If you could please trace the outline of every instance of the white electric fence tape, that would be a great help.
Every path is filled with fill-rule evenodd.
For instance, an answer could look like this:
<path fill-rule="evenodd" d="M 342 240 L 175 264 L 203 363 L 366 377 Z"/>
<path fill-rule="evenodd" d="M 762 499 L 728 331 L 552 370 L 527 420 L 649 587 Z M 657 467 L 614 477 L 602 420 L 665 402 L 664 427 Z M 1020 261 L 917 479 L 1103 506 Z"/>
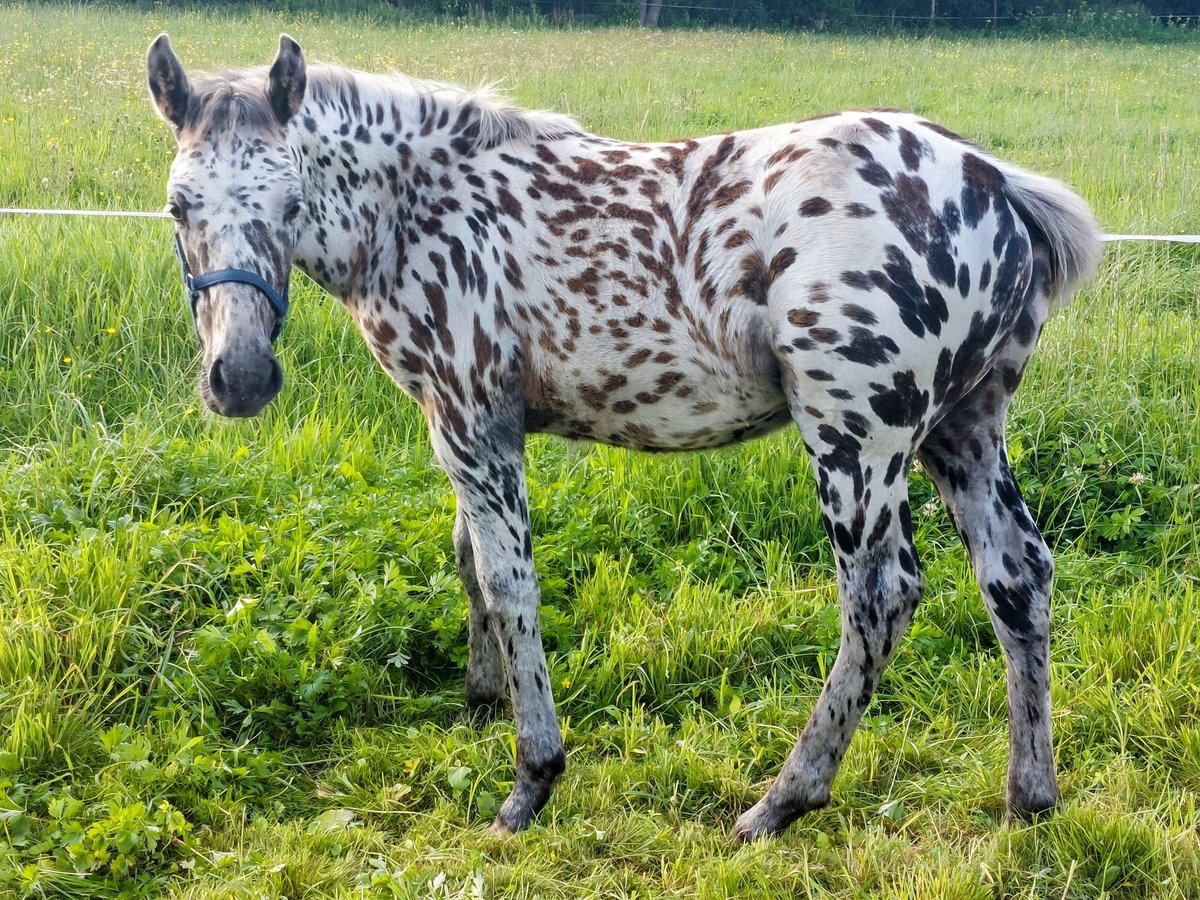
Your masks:
<path fill-rule="evenodd" d="M 171 218 L 169 214 L 164 212 L 127 211 L 105 210 L 80 210 L 44 209 L 0 208 L 0 214 L 25 215 L 46 215 L 69 216 L 102 217 L 153 218 Z"/>
<path fill-rule="evenodd" d="M 1103 234 L 1102 239 L 1106 242 L 1130 241 L 1139 242 L 1157 242 L 1190 243 L 1195 244 L 1200 243 L 1200 235 L 1144 235 L 1122 234 Z"/>

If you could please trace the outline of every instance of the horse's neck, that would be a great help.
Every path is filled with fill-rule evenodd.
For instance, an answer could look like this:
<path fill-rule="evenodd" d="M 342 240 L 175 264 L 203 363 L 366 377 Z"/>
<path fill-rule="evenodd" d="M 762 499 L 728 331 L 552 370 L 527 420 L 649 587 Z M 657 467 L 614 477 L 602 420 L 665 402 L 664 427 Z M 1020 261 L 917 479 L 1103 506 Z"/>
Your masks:
<path fill-rule="evenodd" d="M 528 154 L 530 144 L 583 133 L 574 121 L 556 114 L 522 112 L 486 94 L 439 85 L 413 83 L 345 72 L 318 76 L 329 80 L 308 98 L 289 128 L 289 141 L 299 161 L 311 214 L 295 256 L 296 265 L 349 305 L 377 297 L 383 274 L 399 275 L 408 249 L 437 233 L 440 215 L 468 207 L 480 183 L 480 174 L 470 174 L 459 164 L 514 143 L 523 145 Z"/>
<path fill-rule="evenodd" d="M 435 98 L 369 91 L 353 81 L 353 90 L 337 97 L 313 96 L 300 108 L 289 129 L 289 142 L 299 162 L 310 213 L 295 253 L 294 264 L 333 294 L 351 305 L 365 297 L 377 281 L 372 271 L 390 262 L 394 269 L 432 192 L 446 193 L 453 180 L 452 170 L 467 147 L 454 123 L 464 104 L 452 95 Z"/>

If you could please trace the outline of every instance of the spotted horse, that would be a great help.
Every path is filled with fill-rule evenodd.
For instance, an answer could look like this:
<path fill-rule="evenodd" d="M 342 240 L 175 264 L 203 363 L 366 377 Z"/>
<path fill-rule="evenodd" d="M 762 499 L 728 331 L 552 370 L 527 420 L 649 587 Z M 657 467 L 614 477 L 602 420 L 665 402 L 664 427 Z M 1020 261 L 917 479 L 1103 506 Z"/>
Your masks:
<path fill-rule="evenodd" d="M 892 111 L 851 111 L 773 127 L 665 143 L 628 143 L 588 133 L 568 117 L 517 109 L 484 91 L 306 63 L 299 45 L 283 35 L 274 64 L 190 81 L 164 34 L 147 53 L 150 94 L 178 140 L 167 186 L 202 347 L 201 393 L 211 410 L 226 416 L 256 415 L 279 390 L 282 376 L 271 345 L 282 323 L 290 267 L 298 267 L 345 304 L 380 365 L 420 406 L 457 500 L 453 545 L 469 603 L 468 707 L 479 712 L 513 701 L 517 752 L 515 782 L 492 827 L 499 833 L 525 828 L 546 802 L 566 763 L 538 626 L 539 586 L 534 566 L 523 460 L 525 434 L 543 432 L 645 450 L 699 450 L 743 440 L 796 423 L 817 479 L 823 521 L 836 556 L 843 633 L 837 657 L 802 735 L 765 796 L 736 821 L 734 837 L 744 840 L 780 831 L 801 814 L 825 805 L 848 743 L 922 595 L 923 578 L 912 537 L 906 475 L 917 458 L 933 478 L 969 553 L 1007 663 L 1010 739 L 1008 804 L 1018 815 L 1045 811 L 1059 799 L 1051 737 L 1048 656 L 1052 559 L 1014 481 L 1005 450 L 1005 413 L 1049 313 L 1095 272 L 1101 250 L 1096 225 L 1085 203 L 1059 183 L 998 161 L 973 144 L 915 114 Z"/>

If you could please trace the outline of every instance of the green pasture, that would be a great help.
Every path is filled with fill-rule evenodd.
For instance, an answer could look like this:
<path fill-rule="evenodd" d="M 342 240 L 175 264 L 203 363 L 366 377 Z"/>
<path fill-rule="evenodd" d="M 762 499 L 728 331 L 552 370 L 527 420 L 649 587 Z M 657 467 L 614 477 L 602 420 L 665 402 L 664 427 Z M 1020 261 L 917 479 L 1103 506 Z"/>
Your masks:
<path fill-rule="evenodd" d="M 773 841 L 734 848 L 727 829 L 762 792 L 801 729 L 839 642 L 833 569 L 804 452 L 794 433 L 707 455 L 652 456 L 535 437 L 528 453 L 531 506 L 544 598 L 543 623 L 570 769 L 533 830 L 501 839 L 485 830 L 513 775 L 512 727 L 505 718 L 477 730 L 462 719 L 467 612 L 452 561 L 453 496 L 432 460 L 420 413 L 377 370 L 341 307 L 298 275 L 280 353 L 287 384 L 263 419 L 230 423 L 205 413 L 196 394 L 196 348 L 165 221 L 0 219 L 0 897 L 345 898 L 357 897 L 1156 898 L 1200 898 L 1200 247 L 1112 245 L 1097 282 L 1050 323 L 1012 415 L 1010 447 L 1021 483 L 1055 553 L 1054 723 L 1064 805 L 1031 826 L 1003 820 L 1007 741 L 1003 662 L 962 549 L 926 478 L 914 473 L 911 494 L 929 591 L 845 759 L 832 804 Z M 314 58 L 471 84 L 495 80 L 522 104 L 568 111 L 596 131 L 646 141 L 759 125 L 849 106 L 912 108 L 1015 162 L 1070 181 L 1094 206 L 1108 231 L 1200 233 L 1200 42 L 1153 46 L 1082 41 L 824 37 L 712 32 L 561 31 L 404 23 L 382 6 L 375 16 L 19 3 L 0 6 L 0 206 L 159 209 L 174 140 L 153 115 L 143 85 L 144 47 L 163 29 L 192 69 L 268 62 L 284 29 Z"/>

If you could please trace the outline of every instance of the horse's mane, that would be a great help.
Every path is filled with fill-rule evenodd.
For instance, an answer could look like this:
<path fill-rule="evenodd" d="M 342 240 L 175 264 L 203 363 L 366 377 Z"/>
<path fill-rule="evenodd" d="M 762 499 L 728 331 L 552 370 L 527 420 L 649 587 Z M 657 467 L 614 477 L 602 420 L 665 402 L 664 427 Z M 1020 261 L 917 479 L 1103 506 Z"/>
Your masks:
<path fill-rule="evenodd" d="M 451 119 L 462 113 L 473 114 L 475 127 L 464 133 L 481 149 L 512 141 L 534 141 L 584 133 L 580 125 L 570 117 L 552 112 L 520 108 L 488 86 L 470 90 L 447 83 L 419 79 L 393 72 L 388 75 L 370 74 L 335 65 L 315 64 L 308 66 L 306 93 L 311 100 L 343 106 L 349 111 L 359 112 L 368 104 L 402 102 L 402 108 L 415 104 L 429 116 L 442 107 L 451 111 Z M 267 71 L 266 67 L 223 72 L 203 78 L 194 84 L 183 129 L 203 133 L 228 124 L 265 128 L 275 121 L 266 94 Z"/>
<path fill-rule="evenodd" d="M 266 67 L 257 69 L 233 70 L 211 75 L 202 75 L 193 83 L 181 131 L 203 135 L 228 126 L 242 126 L 262 129 L 278 124 L 266 97 Z"/>

